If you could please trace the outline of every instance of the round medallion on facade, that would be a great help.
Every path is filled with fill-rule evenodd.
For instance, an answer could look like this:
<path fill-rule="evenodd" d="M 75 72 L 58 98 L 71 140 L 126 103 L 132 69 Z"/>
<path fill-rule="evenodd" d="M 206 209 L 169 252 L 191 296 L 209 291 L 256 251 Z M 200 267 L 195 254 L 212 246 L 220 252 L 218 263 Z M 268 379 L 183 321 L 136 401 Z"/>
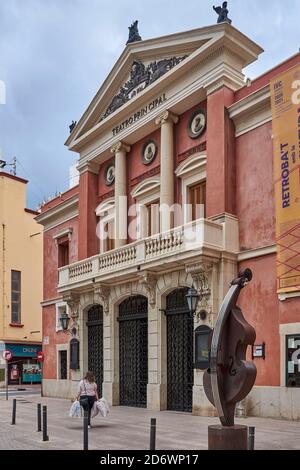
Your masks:
<path fill-rule="evenodd" d="M 200 109 L 193 113 L 189 122 L 188 130 L 189 132 L 189 136 L 194 139 L 195 139 L 201 136 L 204 131 L 206 127 L 206 111 L 202 109 Z"/>
<path fill-rule="evenodd" d="M 143 146 L 142 155 L 142 159 L 144 164 L 147 165 L 151 164 L 155 159 L 157 155 L 157 149 L 158 151 L 157 145 L 155 141 L 151 140 L 152 141 L 147 141 L 147 143 Z"/>
<path fill-rule="evenodd" d="M 115 166 L 111 164 L 106 168 L 105 173 L 105 182 L 107 186 L 111 186 L 115 181 Z"/>

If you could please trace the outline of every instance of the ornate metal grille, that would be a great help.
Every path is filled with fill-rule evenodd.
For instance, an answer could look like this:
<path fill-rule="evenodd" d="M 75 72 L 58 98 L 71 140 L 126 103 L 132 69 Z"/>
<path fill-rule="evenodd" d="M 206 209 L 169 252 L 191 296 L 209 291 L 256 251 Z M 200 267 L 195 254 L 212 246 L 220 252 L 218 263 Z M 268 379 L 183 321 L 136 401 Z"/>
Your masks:
<path fill-rule="evenodd" d="M 88 319 L 87 323 L 88 331 L 88 367 L 90 371 L 94 373 L 98 387 L 98 391 L 100 396 L 102 395 L 103 371 L 103 310 L 102 306 L 98 305 L 91 308 L 88 313 Z"/>
<path fill-rule="evenodd" d="M 192 402 L 194 378 L 193 355 L 193 342 L 194 326 L 193 321 L 190 316 L 186 296 L 188 289 L 178 289 L 170 294 L 167 298 L 167 308 L 166 312 L 167 318 L 167 355 L 168 377 L 168 389 L 167 393 L 168 405 L 168 409 L 173 411 L 192 412 Z"/>
<path fill-rule="evenodd" d="M 121 406 L 130 406 L 143 408 L 147 406 L 148 361 L 148 302 L 146 298 L 142 296 L 137 296 L 126 299 L 119 307 L 119 334 L 120 356 L 120 402 Z"/>

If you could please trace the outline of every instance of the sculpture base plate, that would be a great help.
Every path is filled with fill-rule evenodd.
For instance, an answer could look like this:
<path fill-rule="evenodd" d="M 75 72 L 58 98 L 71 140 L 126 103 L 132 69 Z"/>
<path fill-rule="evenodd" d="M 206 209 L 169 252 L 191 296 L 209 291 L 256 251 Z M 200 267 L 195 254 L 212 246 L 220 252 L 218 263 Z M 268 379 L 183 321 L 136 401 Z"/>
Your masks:
<path fill-rule="evenodd" d="M 220 425 L 213 426 L 209 426 L 208 431 L 208 450 L 248 450 L 248 427 L 246 426 L 236 425 L 232 427 L 224 427 Z"/>

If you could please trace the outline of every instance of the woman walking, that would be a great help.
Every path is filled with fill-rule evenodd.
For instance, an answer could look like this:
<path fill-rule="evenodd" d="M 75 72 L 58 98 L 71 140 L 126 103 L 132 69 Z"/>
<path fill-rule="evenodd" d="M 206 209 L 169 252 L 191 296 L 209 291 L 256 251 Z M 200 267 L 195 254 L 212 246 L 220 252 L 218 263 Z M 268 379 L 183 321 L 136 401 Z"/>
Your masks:
<path fill-rule="evenodd" d="M 80 381 L 78 389 L 78 393 L 77 400 L 79 400 L 81 405 L 85 411 L 88 410 L 88 427 L 91 428 L 91 411 L 94 405 L 95 401 L 98 401 L 99 399 L 97 388 L 97 383 L 96 385 L 94 374 L 88 371 L 84 379 Z"/>

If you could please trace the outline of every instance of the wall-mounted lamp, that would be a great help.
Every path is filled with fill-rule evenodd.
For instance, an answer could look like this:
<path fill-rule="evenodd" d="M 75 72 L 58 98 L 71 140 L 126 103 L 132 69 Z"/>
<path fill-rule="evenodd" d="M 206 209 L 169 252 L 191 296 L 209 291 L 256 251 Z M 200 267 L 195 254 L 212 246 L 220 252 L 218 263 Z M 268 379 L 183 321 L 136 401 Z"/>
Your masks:
<path fill-rule="evenodd" d="M 199 296 L 200 297 L 198 293 L 194 287 L 193 287 L 188 290 L 188 294 L 186 296 L 187 301 L 190 313 L 190 315 L 194 318 L 196 313 L 199 300 Z"/>

